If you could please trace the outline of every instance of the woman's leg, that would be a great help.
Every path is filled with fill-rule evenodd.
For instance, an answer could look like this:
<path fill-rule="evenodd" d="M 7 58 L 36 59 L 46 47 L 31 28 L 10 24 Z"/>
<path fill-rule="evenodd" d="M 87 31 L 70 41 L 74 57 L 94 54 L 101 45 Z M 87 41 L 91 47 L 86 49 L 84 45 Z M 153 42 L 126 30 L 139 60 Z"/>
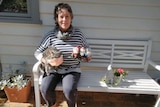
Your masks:
<path fill-rule="evenodd" d="M 74 72 L 70 73 L 69 73 L 65 75 L 64 76 L 62 81 L 63 87 L 63 91 L 65 96 L 67 100 L 68 107 L 75 107 L 75 105 L 77 98 L 77 85 L 80 77 L 80 73 Z"/>
<path fill-rule="evenodd" d="M 61 79 L 61 75 L 57 74 L 58 73 L 54 73 L 47 76 L 44 76 L 44 79 L 43 77 L 40 89 L 42 95 L 47 105 L 47 107 L 50 107 L 54 105 L 56 101 L 56 97 L 55 90 L 56 86 L 60 80 Z"/>

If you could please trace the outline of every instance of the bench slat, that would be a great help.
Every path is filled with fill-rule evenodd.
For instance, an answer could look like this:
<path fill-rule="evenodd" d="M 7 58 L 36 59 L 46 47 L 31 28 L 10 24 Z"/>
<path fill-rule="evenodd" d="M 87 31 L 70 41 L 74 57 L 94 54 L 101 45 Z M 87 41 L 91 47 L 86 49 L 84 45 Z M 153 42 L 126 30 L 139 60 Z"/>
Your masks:
<path fill-rule="evenodd" d="M 146 68 L 146 58 L 149 56 L 151 43 L 150 41 L 146 41 L 122 40 L 108 40 L 94 39 L 88 38 L 87 40 L 90 45 L 92 52 L 92 59 L 90 63 L 81 64 L 84 66 L 88 66 L 89 67 L 98 65 L 96 66 L 99 67 L 105 67 L 108 65 L 106 64 L 111 64 L 116 67 L 135 68 Z"/>
<path fill-rule="evenodd" d="M 157 95 L 158 91 L 160 94 L 160 86 L 152 79 L 151 79 L 149 75 L 144 72 L 140 72 L 130 71 L 122 83 L 117 86 L 110 87 L 106 85 L 102 85 L 101 80 L 104 75 L 106 72 L 107 71 L 102 71 L 86 70 L 87 71 L 83 71 L 82 74 L 78 87 L 78 91 L 89 91 L 102 92 L 106 92 L 119 93 L 117 92 L 123 93 L 140 94 L 153 94 Z M 55 89 L 60 90 L 63 88 L 60 86 L 59 86 Z"/>

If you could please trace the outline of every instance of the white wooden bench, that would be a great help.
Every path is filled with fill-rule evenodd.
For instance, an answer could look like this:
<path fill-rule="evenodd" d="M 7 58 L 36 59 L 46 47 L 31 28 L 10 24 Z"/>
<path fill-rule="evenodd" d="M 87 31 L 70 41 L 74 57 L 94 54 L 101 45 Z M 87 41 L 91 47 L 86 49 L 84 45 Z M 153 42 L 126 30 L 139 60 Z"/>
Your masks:
<path fill-rule="evenodd" d="M 151 49 L 152 45 L 152 41 L 150 40 L 138 41 L 137 39 L 136 41 L 132 40 L 111 40 L 93 39 L 89 38 L 87 39 L 91 47 L 92 51 L 92 61 L 88 63 L 82 63 L 82 74 L 78 87 L 78 91 L 102 92 L 122 93 L 141 94 L 145 94 L 158 95 L 157 100 L 158 98 L 156 105 L 155 103 L 155 107 L 159 107 L 160 106 L 159 101 L 160 103 L 160 87 L 157 82 L 152 79 L 147 73 L 147 71 L 149 64 L 153 66 L 156 69 L 160 71 L 160 65 L 156 65 L 153 61 L 150 60 Z M 109 86 L 100 83 L 102 77 L 105 75 L 107 67 L 111 63 L 113 68 L 118 68 L 120 67 L 125 69 L 129 69 L 129 73 L 125 80 L 120 85 L 112 87 L 107 87 Z M 38 70 L 37 72 L 37 68 L 40 62 L 37 62 L 33 67 L 34 81 L 35 97 L 36 103 L 36 107 L 40 107 L 40 101 L 39 82 L 39 77 L 40 75 Z M 62 90 L 62 88 L 60 84 L 59 84 L 56 89 L 57 90 Z"/>

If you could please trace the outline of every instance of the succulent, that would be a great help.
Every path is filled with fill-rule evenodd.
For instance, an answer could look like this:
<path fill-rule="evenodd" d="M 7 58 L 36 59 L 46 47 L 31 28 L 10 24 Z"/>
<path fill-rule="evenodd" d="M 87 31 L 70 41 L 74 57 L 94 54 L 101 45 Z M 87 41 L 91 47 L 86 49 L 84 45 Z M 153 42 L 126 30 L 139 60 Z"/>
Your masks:
<path fill-rule="evenodd" d="M 25 75 L 18 75 L 14 76 L 6 80 L 1 80 L 0 83 L 0 90 L 2 90 L 6 87 L 12 88 L 17 87 L 18 90 L 20 90 L 28 84 L 29 80 L 30 79 L 27 79 L 23 76 Z"/>

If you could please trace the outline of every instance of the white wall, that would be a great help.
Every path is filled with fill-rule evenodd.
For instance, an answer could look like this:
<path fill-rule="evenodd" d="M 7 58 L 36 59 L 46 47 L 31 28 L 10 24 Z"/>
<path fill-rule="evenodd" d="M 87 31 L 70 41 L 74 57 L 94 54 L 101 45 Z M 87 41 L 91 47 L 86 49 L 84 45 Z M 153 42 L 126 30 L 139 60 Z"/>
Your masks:
<path fill-rule="evenodd" d="M 41 40 L 42 36 L 53 27 L 54 23 L 53 18 L 53 9 L 55 5 L 59 2 L 66 2 L 70 4 L 73 10 L 74 16 L 73 25 L 81 28 L 88 38 L 92 38 L 115 39 L 126 39 L 130 40 L 134 39 L 139 40 L 146 40 L 150 39 L 153 40 L 152 52 L 151 57 L 152 59 L 160 64 L 160 47 L 159 49 L 160 43 L 160 0 L 40 0 L 40 14 L 42 22 L 42 25 L 30 24 L 6 23 L 0 23 L 0 55 L 4 73 L 11 72 L 7 69 L 10 64 L 18 68 L 21 62 L 26 61 L 28 64 L 28 73 L 31 74 L 31 70 L 33 65 L 36 61 L 33 55 L 35 49 Z M 151 72 L 152 77 L 160 76 L 160 73 L 156 72 Z"/>

